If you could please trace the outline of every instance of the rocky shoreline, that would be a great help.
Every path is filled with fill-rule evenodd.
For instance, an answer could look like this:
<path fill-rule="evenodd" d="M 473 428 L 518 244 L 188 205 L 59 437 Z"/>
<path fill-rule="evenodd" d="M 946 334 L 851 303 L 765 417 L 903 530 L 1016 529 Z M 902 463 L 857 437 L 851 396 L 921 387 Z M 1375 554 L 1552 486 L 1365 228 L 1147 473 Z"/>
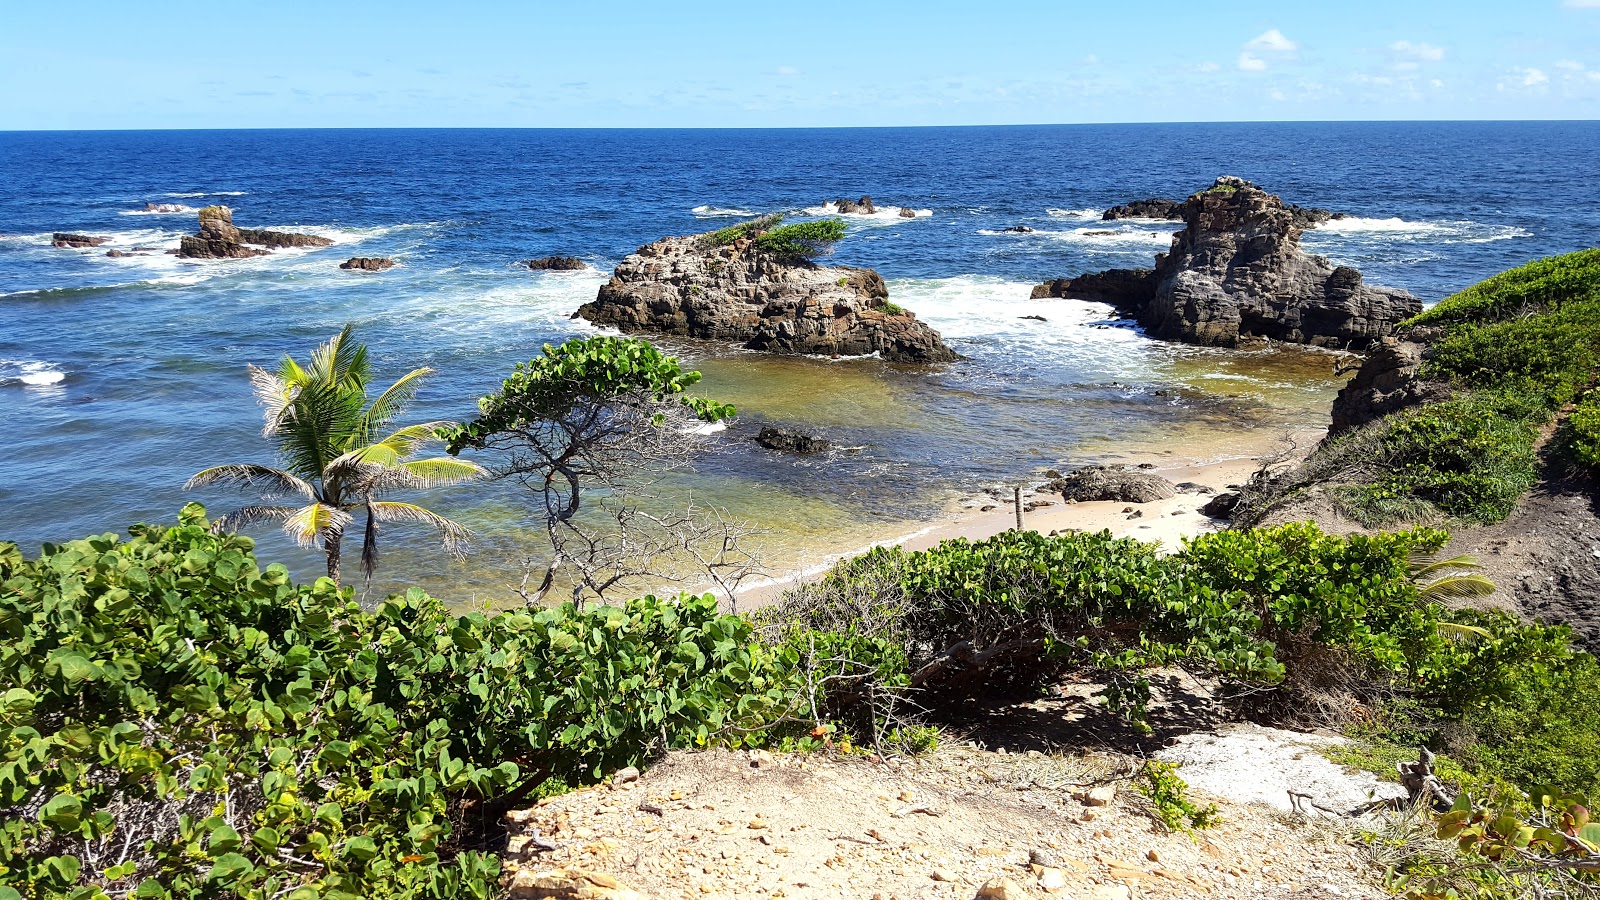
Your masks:
<path fill-rule="evenodd" d="M 1299 240 L 1309 214 L 1243 179 L 1225 176 L 1176 207 L 1185 225 L 1152 269 L 1115 269 L 1037 285 L 1031 296 L 1086 299 L 1110 303 L 1142 325 L 1152 337 L 1202 345 L 1236 347 L 1262 339 L 1364 352 L 1390 333 L 1398 323 L 1421 311 L 1421 301 L 1405 291 L 1363 284 L 1361 272 L 1300 251 Z"/>

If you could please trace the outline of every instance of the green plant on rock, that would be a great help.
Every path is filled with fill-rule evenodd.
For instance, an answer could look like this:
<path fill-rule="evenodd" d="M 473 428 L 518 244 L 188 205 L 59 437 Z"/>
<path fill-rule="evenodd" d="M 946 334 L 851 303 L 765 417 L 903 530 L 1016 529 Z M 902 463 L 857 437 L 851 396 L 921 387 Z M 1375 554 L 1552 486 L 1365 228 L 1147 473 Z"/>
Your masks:
<path fill-rule="evenodd" d="M 780 213 L 773 213 L 710 232 L 699 239 L 701 246 L 707 249 L 730 245 L 741 239 L 754 237 L 765 231 L 778 227 L 784 219 L 784 215 Z"/>
<path fill-rule="evenodd" d="M 208 468 L 194 475 L 185 486 L 190 489 L 222 484 L 265 492 L 269 498 L 292 497 L 301 505 L 259 505 L 244 507 L 216 521 L 217 530 L 236 530 L 263 521 L 275 521 L 302 546 L 320 546 L 326 555 L 328 578 L 340 582 L 343 539 L 357 512 L 365 517 L 361 553 L 364 574 L 370 577 L 377 565 L 379 525 L 394 522 L 421 523 L 436 530 L 448 550 L 463 551 L 467 534 L 462 525 L 417 505 L 383 499 L 395 491 L 459 483 L 484 475 L 476 464 L 449 458 L 413 458 L 447 422 L 420 423 L 386 432 L 433 369 L 414 369 L 370 399 L 371 371 L 366 346 L 355 342 L 348 326 L 315 350 L 306 367 L 286 356 L 276 373 L 251 365 L 250 377 L 265 411 L 263 435 L 274 443 L 282 468 L 256 464 L 235 464 Z"/>
<path fill-rule="evenodd" d="M 846 232 L 846 224 L 840 219 L 824 219 L 788 225 L 765 231 L 756 237 L 754 245 L 757 251 L 785 260 L 800 260 L 809 259 L 831 252 L 832 245 L 843 239 Z"/>

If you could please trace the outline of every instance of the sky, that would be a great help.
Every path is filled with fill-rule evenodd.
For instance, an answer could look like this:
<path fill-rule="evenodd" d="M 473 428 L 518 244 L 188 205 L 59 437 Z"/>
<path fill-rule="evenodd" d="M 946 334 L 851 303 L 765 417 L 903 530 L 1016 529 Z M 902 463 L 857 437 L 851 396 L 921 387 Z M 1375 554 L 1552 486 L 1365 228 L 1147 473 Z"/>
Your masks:
<path fill-rule="evenodd" d="M 802 127 L 1204 121 L 1600 118 L 1600 0 L 1372 0 L 1233 2 L 1213 0 L 992 0 L 985 2 L 834 0 L 480 2 L 391 0 L 210 4 L 77 0 L 69 4 L 0 0 L 0 130 L 341 127 Z"/>

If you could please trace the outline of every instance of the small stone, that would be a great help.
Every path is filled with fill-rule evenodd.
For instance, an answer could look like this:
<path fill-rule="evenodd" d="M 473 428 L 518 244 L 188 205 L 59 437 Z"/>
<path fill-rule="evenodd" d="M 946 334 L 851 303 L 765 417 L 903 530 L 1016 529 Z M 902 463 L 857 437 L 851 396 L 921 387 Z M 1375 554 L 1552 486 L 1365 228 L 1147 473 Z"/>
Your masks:
<path fill-rule="evenodd" d="M 946 869 L 934 869 L 931 873 L 932 880 L 938 882 L 951 883 L 955 883 L 959 881 L 959 877 L 954 873 Z"/>
<path fill-rule="evenodd" d="M 1111 785 L 1098 785 L 1087 790 L 1074 793 L 1073 797 L 1087 807 L 1105 807 L 1111 805 L 1115 797 L 1115 787 Z"/>
<path fill-rule="evenodd" d="M 1030 864 L 1044 867 L 1052 867 L 1058 865 L 1054 855 L 1047 850 L 1036 848 L 1029 851 L 1029 860 Z"/>
<path fill-rule="evenodd" d="M 987 881 L 976 891 L 975 900 L 1022 900 L 1025 896 L 1023 889 L 1015 882 L 1008 878 L 998 877 Z"/>
<path fill-rule="evenodd" d="M 617 771 L 613 777 L 611 782 L 613 786 L 619 786 L 638 781 L 641 777 L 641 771 L 636 767 L 632 766 L 628 766 Z"/>
<path fill-rule="evenodd" d="M 1147 859 L 1152 862 L 1160 862 L 1160 855 L 1157 849 L 1151 848 L 1146 855 Z"/>
<path fill-rule="evenodd" d="M 912 802 L 915 798 L 915 794 L 909 790 L 903 790 L 898 794 L 898 799 L 902 802 Z"/>
<path fill-rule="evenodd" d="M 752 830 L 761 830 L 766 829 L 769 827 L 767 823 L 760 819 L 754 819 L 748 824 L 748 828 Z"/>
<path fill-rule="evenodd" d="M 1067 885 L 1067 881 L 1063 872 L 1056 868 L 1044 868 L 1038 877 L 1039 885 L 1042 889 L 1053 893 L 1065 889 Z"/>

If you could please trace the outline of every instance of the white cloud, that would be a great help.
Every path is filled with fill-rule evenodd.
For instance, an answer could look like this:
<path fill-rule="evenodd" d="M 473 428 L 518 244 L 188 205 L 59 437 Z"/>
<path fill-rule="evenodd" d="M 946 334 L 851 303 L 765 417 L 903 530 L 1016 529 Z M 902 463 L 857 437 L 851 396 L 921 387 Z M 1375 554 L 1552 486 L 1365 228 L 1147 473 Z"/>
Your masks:
<path fill-rule="evenodd" d="M 1272 28 L 1246 43 L 1245 47 L 1249 49 L 1266 51 L 1278 53 L 1292 53 L 1299 49 L 1299 45 L 1285 36 L 1278 28 Z M 1593 1 L 1600 5 L 1600 0 Z"/>
<path fill-rule="evenodd" d="M 1591 9 L 1600 8 L 1600 0 L 1564 0 L 1563 4 L 1566 8 L 1581 9 Z"/>
<path fill-rule="evenodd" d="M 1575 60 L 1561 60 L 1554 63 L 1554 68 L 1566 71 L 1579 72 L 1584 71 L 1585 65 Z"/>
<path fill-rule="evenodd" d="M 1549 79 L 1545 73 L 1536 68 L 1530 68 L 1523 71 L 1522 76 L 1522 86 L 1527 87 L 1537 87 L 1548 83 Z"/>
<path fill-rule="evenodd" d="M 1499 80 L 1496 86 L 1500 92 L 1519 91 L 1530 91 L 1538 93 L 1542 93 L 1547 90 L 1550 82 L 1549 76 L 1540 69 L 1535 68 L 1513 67 L 1506 76 Z"/>
<path fill-rule="evenodd" d="M 1389 49 L 1396 55 L 1420 61 L 1438 61 L 1443 60 L 1446 54 L 1443 48 L 1423 42 L 1413 42 L 1406 40 L 1401 40 L 1390 44 Z"/>
<path fill-rule="evenodd" d="M 1238 58 L 1237 65 L 1240 70 L 1247 71 L 1264 71 L 1267 67 L 1266 61 L 1247 52 L 1241 52 Z"/>

